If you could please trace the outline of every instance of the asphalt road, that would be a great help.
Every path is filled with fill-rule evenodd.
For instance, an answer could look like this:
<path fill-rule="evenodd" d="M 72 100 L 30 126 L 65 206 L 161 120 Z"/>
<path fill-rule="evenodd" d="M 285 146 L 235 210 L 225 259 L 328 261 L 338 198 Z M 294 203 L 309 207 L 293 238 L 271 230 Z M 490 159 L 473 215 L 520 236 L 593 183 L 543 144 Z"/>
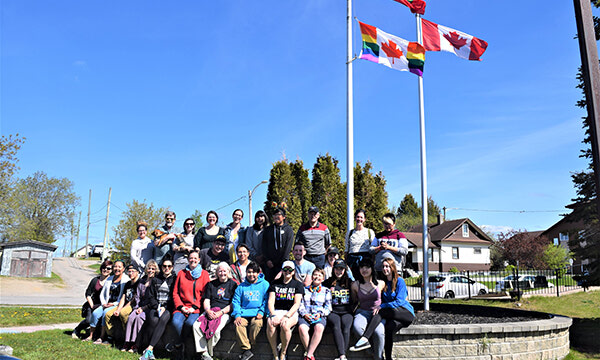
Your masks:
<path fill-rule="evenodd" d="M 87 267 L 95 262 L 71 258 L 53 258 L 53 272 L 60 276 L 64 283 L 59 285 L 51 283 L 47 283 L 33 278 L 27 278 L 5 277 L 0 278 L 0 304 L 5 305 L 58 305 L 81 306 L 85 300 L 84 294 L 89 282 L 97 273 Z"/>

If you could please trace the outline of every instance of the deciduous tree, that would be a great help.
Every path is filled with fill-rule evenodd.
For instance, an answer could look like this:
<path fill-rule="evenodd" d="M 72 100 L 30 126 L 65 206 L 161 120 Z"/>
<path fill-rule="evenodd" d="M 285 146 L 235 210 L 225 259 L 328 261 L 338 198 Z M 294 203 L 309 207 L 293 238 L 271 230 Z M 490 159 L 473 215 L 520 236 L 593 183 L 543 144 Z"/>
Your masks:
<path fill-rule="evenodd" d="M 568 266 L 571 258 L 571 254 L 568 249 L 562 246 L 557 246 L 553 244 L 547 244 L 547 245 L 543 252 L 542 259 L 548 269 L 562 269 Z"/>
<path fill-rule="evenodd" d="M 132 202 L 126 204 L 126 210 L 122 212 L 121 217 L 117 226 L 113 227 L 113 237 L 111 240 L 114 248 L 121 252 L 129 253 L 132 241 L 138 237 L 136 230 L 137 224 L 142 221 L 147 223 L 148 237 L 153 230 L 164 223 L 164 215 L 168 209 L 164 207 L 155 207 L 153 203 L 147 204 L 145 199 L 141 202 L 134 199 Z"/>
<path fill-rule="evenodd" d="M 12 191 L 10 191 L 9 200 L 10 207 L 5 214 L 8 218 L 3 221 L 3 236 L 9 241 L 30 239 L 50 243 L 54 242 L 60 236 L 68 233 L 74 212 L 80 200 L 73 190 L 73 184 L 68 178 L 53 178 L 42 172 L 37 172 L 26 178 L 17 180 Z"/>
<path fill-rule="evenodd" d="M 524 230 L 512 230 L 505 233 L 498 234 L 498 246 L 501 251 L 503 259 L 511 265 L 517 265 L 521 268 L 528 269 L 538 269 L 544 267 L 543 254 L 546 247 L 549 242 L 547 238 L 535 233 L 528 232 Z"/>

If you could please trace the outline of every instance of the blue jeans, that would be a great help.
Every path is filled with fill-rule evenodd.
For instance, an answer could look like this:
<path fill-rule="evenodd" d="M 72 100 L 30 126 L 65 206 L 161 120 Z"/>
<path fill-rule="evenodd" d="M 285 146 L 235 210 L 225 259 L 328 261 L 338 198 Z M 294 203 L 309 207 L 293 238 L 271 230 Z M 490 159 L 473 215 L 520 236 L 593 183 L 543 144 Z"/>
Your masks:
<path fill-rule="evenodd" d="M 105 308 L 102 306 L 98 306 L 92 313 L 90 324 L 91 327 L 96 327 L 98 323 L 98 321 L 102 320 L 101 324 L 103 324 L 103 321 L 106 313 L 110 310 L 116 308 L 116 306 L 109 307 Z"/>
<path fill-rule="evenodd" d="M 317 255 L 310 255 L 306 254 L 304 258 L 312 263 L 317 267 L 315 268 L 319 268 L 323 269 L 325 265 L 325 254 Z"/>
<path fill-rule="evenodd" d="M 384 324 L 385 320 L 378 325 L 370 339 L 372 345 L 373 355 L 374 360 L 380 360 L 383 358 L 384 346 L 384 341 L 385 331 Z M 358 337 L 362 336 L 373 316 L 372 311 L 358 309 L 355 315 L 353 325 L 353 329 L 355 333 Z"/>
<path fill-rule="evenodd" d="M 200 315 L 199 313 L 194 313 L 190 314 L 186 317 L 183 313 L 179 312 L 175 312 L 172 317 L 172 324 L 176 331 L 179 336 L 179 343 L 183 343 L 185 338 L 191 334 L 193 325 L 197 320 Z"/>

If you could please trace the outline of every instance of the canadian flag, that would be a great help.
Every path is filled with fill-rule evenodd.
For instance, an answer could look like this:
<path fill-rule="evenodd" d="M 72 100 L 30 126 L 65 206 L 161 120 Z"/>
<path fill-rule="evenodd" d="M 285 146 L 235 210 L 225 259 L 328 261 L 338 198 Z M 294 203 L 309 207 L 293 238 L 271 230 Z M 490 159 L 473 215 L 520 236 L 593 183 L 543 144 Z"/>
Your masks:
<path fill-rule="evenodd" d="M 486 41 L 480 39 L 466 33 L 437 24 L 421 18 L 422 23 L 423 45 L 426 51 L 446 51 L 451 52 L 461 58 L 480 61 L 480 58 L 485 51 L 488 45 Z"/>

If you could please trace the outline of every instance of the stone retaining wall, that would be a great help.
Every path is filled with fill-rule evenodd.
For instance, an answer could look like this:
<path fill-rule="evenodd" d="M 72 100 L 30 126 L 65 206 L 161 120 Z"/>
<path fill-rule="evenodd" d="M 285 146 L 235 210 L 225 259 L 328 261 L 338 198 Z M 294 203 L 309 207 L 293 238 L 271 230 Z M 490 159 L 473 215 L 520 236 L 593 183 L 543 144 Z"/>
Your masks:
<path fill-rule="evenodd" d="M 465 325 L 412 325 L 396 333 L 393 354 L 394 359 L 454 359 L 458 358 L 470 360 L 561 359 L 569 353 L 569 328 L 572 322 L 569 317 L 555 316 L 549 319 L 509 323 Z M 241 351 L 235 338 L 234 325 L 230 324 L 224 329 L 221 340 L 215 350 L 215 357 L 222 359 L 236 359 Z M 335 359 L 338 355 L 331 333 L 326 333 L 315 355 L 317 359 Z M 253 359 L 262 360 L 273 359 L 263 328 L 259 336 L 257 344 L 253 349 L 255 355 Z M 288 351 L 288 359 L 293 360 L 301 359 L 304 351 L 296 329 Z M 349 359 L 368 359 L 373 356 L 369 349 L 361 352 L 347 354 Z M 351 341 L 356 341 L 353 336 Z"/>

